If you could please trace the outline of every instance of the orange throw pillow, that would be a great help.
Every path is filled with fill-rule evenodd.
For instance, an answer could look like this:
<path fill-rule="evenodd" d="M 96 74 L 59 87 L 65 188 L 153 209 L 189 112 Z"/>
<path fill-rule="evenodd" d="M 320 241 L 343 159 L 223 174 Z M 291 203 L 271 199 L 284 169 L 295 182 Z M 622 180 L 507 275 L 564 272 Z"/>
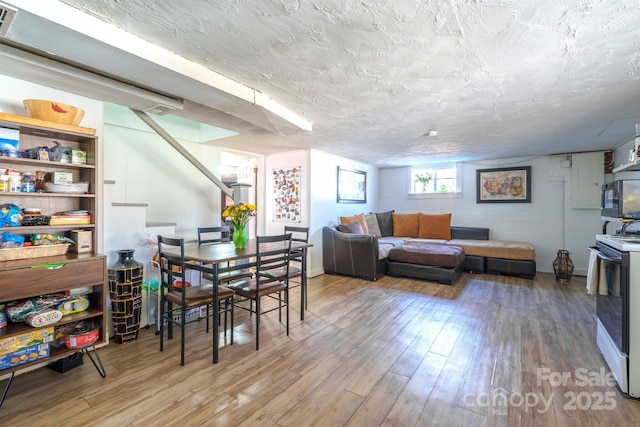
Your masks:
<path fill-rule="evenodd" d="M 438 239 L 451 240 L 451 213 L 443 214 L 429 214 L 419 213 L 419 233 L 417 237 L 427 239 Z"/>
<path fill-rule="evenodd" d="M 393 237 L 418 237 L 419 231 L 419 213 L 409 214 L 398 214 L 400 213 L 392 213 L 393 221 Z"/>
<path fill-rule="evenodd" d="M 358 214 L 360 215 L 356 215 L 348 217 L 340 217 L 340 224 L 350 224 L 354 222 L 359 222 L 362 227 L 364 234 L 369 234 L 369 232 L 366 220 L 364 214 Z"/>

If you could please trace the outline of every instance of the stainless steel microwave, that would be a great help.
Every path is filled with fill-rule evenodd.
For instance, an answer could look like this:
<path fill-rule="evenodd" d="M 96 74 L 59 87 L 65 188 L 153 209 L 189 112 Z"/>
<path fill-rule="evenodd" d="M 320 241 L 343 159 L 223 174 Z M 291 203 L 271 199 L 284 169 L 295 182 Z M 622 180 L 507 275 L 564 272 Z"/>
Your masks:
<path fill-rule="evenodd" d="M 601 216 L 613 218 L 632 219 L 640 219 L 640 180 L 618 180 L 605 184 L 602 188 L 601 211 Z"/>

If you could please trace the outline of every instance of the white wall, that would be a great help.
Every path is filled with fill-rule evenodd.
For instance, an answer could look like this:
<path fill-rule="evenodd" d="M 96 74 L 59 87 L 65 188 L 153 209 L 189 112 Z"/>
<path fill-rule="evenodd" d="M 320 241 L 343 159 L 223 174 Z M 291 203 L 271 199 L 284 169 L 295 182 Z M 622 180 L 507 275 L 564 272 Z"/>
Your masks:
<path fill-rule="evenodd" d="M 310 160 L 311 164 L 309 186 L 310 203 L 309 210 L 311 214 L 310 219 L 310 241 L 314 244 L 312 264 L 309 269 L 309 274 L 313 276 L 323 273 L 322 266 L 322 226 L 337 224 L 340 216 L 350 216 L 356 214 L 374 212 L 378 204 L 378 169 L 372 166 L 349 159 L 312 149 L 310 153 Z M 337 203 L 337 171 L 338 165 L 342 168 L 357 170 L 366 172 L 366 203 L 351 204 Z"/>
<path fill-rule="evenodd" d="M 312 150 L 298 150 L 266 156 L 265 161 L 264 187 L 265 225 L 264 229 L 265 233 L 276 233 L 281 232 L 286 224 L 310 228 L 309 242 L 313 245 L 309 252 L 308 274 L 311 277 L 323 274 L 322 261 L 322 227 L 338 223 L 339 216 L 349 216 L 355 214 L 374 211 L 378 200 L 378 175 L 375 167 L 338 156 L 311 149 Z M 279 222 L 274 221 L 273 182 L 272 174 L 274 169 L 296 167 L 301 166 L 301 214 L 299 223 Z M 350 204 L 337 203 L 337 167 L 363 171 L 367 173 L 366 203 Z"/>
<path fill-rule="evenodd" d="M 219 225 L 221 190 L 168 143 L 127 108 L 111 104 L 105 104 L 104 149 L 104 179 L 116 181 L 111 190 L 113 203 L 147 204 L 146 217 L 148 221 L 176 223 L 176 236 L 191 239 L 197 239 L 197 227 Z M 220 148 L 198 143 L 200 132 L 198 124 L 169 116 L 149 115 L 154 120 L 216 176 L 220 176 Z M 117 234 L 117 229 L 109 231 Z"/>
<path fill-rule="evenodd" d="M 534 244 L 538 271 L 553 272 L 552 263 L 559 249 L 570 250 L 575 267 L 574 274 L 586 275 L 588 260 L 588 246 L 594 243 L 596 234 L 600 232 L 599 209 L 578 210 L 571 209 L 570 189 L 571 169 L 560 167 L 560 157 L 540 157 L 532 159 L 508 159 L 462 164 L 462 194 L 458 197 L 436 198 L 420 195 L 407 195 L 409 175 L 406 168 L 382 168 L 379 172 L 380 190 L 378 211 L 387 211 L 393 209 L 398 212 L 452 213 L 452 225 L 490 228 L 491 239 L 525 241 Z M 531 166 L 532 180 L 532 203 L 476 203 L 476 169 L 516 166 Z"/>

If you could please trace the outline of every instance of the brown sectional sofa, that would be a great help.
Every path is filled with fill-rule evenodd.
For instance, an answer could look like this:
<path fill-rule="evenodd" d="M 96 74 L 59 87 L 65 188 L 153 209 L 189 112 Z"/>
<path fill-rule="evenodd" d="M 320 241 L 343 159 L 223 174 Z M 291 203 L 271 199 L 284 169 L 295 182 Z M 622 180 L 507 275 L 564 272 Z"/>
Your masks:
<path fill-rule="evenodd" d="M 339 231 L 340 226 L 325 226 L 323 230 L 323 265 L 325 274 L 338 274 L 358 277 L 368 280 L 376 280 L 381 274 L 389 274 L 395 276 L 403 276 L 452 284 L 463 270 L 470 272 L 513 275 L 532 280 L 536 273 L 535 250 L 531 244 L 524 242 L 493 240 L 489 239 L 489 228 L 450 226 L 450 239 L 439 239 L 393 236 L 383 230 L 381 236 L 377 237 L 373 234 L 365 234 Z M 395 246 L 436 244 L 456 246 L 464 249 L 464 259 L 458 267 L 417 264 L 412 262 L 399 262 L 389 259 L 389 253 Z"/>

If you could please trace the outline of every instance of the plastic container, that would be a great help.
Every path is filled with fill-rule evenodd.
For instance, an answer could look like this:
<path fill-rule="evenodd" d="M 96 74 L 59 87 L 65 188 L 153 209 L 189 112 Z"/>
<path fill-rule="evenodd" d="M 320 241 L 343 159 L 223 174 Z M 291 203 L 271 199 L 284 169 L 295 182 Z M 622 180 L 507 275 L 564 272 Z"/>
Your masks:
<path fill-rule="evenodd" d="M 35 174 L 25 173 L 22 177 L 21 192 L 31 193 L 36 191 L 35 186 Z"/>
<path fill-rule="evenodd" d="M 22 188 L 22 181 L 20 176 L 15 176 L 11 175 L 10 177 L 9 175 L 9 192 L 21 192 Z"/>
<path fill-rule="evenodd" d="M 64 337 L 66 347 L 70 349 L 76 349 L 86 347 L 94 344 L 99 339 L 99 325 L 89 322 L 84 322 L 74 329 L 72 333 Z"/>
<path fill-rule="evenodd" d="M 9 179 L 10 179 L 9 175 L 0 175 L 0 192 L 8 192 L 9 190 Z"/>

